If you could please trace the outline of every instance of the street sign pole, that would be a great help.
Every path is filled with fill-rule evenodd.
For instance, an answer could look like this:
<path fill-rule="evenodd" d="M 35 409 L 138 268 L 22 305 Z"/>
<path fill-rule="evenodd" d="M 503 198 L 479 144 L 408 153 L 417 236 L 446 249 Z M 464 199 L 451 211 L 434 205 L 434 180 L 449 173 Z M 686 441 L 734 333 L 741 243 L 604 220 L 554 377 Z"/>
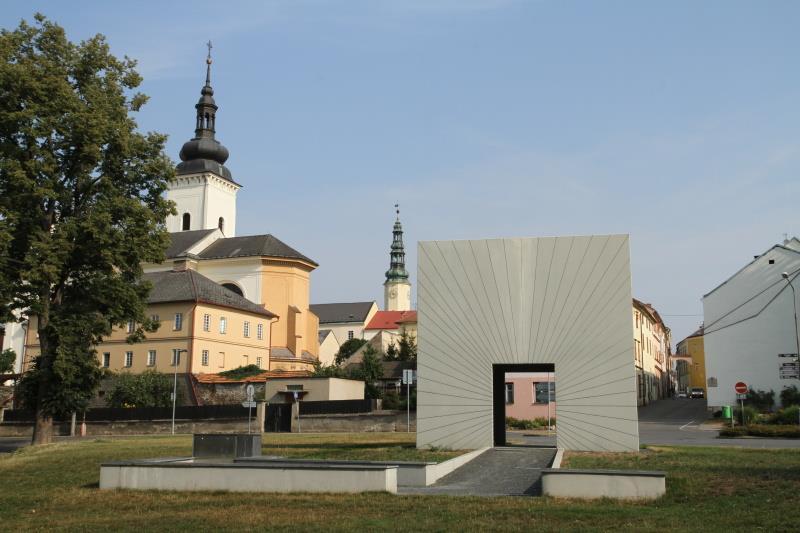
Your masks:
<path fill-rule="evenodd" d="M 254 387 L 252 384 L 248 384 L 246 388 L 247 401 L 248 407 L 248 434 L 251 434 L 251 419 L 253 402 L 254 392 Z"/>

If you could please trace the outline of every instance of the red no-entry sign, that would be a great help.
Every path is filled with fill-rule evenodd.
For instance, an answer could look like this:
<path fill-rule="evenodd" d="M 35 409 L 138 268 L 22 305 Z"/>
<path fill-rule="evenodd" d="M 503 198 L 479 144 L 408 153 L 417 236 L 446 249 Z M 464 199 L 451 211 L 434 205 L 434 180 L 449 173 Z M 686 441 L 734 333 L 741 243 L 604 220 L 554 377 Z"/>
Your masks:
<path fill-rule="evenodd" d="M 740 394 L 744 394 L 747 393 L 748 389 L 747 384 L 743 382 L 740 381 L 735 384 L 735 391 Z"/>

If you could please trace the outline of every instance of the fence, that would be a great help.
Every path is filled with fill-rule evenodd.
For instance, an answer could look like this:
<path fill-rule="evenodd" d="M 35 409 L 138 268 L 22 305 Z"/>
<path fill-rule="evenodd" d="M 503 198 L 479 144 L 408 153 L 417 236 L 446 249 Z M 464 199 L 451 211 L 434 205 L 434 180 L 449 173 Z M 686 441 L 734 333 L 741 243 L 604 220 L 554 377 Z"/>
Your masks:
<path fill-rule="evenodd" d="M 157 408 L 93 408 L 86 410 L 85 421 L 121 421 L 144 420 L 168 420 L 172 418 L 172 407 L 159 407 Z M 182 406 L 176 408 L 175 418 L 180 419 L 196 420 L 213 419 L 246 419 L 248 415 L 248 409 L 238 404 L 234 405 Z M 3 418 L 4 422 L 33 422 L 36 418 L 33 410 L 5 410 Z M 67 422 L 70 418 L 54 417 L 56 422 Z M 83 419 L 82 413 L 78 413 L 78 421 Z"/>
<path fill-rule="evenodd" d="M 339 414 L 348 414 L 369 413 L 378 409 L 378 400 L 369 399 L 357 400 L 340 400 L 299 402 L 299 411 L 300 415 Z"/>

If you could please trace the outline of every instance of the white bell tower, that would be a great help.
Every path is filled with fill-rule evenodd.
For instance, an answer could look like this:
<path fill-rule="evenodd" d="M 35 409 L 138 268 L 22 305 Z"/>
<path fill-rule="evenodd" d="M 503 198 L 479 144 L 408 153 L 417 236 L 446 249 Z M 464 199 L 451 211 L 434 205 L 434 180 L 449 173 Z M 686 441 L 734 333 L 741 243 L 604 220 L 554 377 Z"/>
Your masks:
<path fill-rule="evenodd" d="M 177 215 L 167 217 L 166 223 L 168 231 L 173 232 L 219 228 L 227 238 L 235 236 L 236 222 L 236 195 L 241 186 L 233 180 L 230 170 L 224 164 L 229 156 L 229 152 L 215 137 L 215 121 L 218 108 L 213 97 L 214 92 L 210 84 L 211 46 L 209 41 L 208 48 L 206 83 L 201 90 L 201 96 L 196 106 L 195 136 L 184 144 L 180 153 L 181 162 L 177 165 L 175 178 L 170 183 L 165 197 L 175 203 Z"/>

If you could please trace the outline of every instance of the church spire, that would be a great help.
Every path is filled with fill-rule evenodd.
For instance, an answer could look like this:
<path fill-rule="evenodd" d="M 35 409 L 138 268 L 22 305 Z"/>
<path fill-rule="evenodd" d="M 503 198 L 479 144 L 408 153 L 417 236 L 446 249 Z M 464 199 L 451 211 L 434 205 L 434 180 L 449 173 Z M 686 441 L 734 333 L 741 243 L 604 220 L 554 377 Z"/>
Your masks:
<path fill-rule="evenodd" d="M 196 112 L 195 136 L 184 144 L 179 155 L 182 162 L 177 167 L 177 175 L 207 172 L 212 172 L 223 178 L 233 182 L 230 171 L 224 164 L 229 156 L 229 152 L 215 137 L 216 113 L 218 108 L 213 97 L 214 91 L 211 85 L 211 66 L 212 62 L 211 53 L 212 45 L 210 40 L 206 45 L 208 50 L 206 61 L 207 68 L 205 84 L 201 90 L 201 96 L 195 106 Z"/>
<path fill-rule="evenodd" d="M 403 232 L 402 225 L 399 218 L 399 205 L 395 203 L 396 216 L 396 220 L 393 227 L 393 239 L 390 250 L 390 268 L 386 273 L 386 282 L 399 281 L 407 281 L 409 277 L 405 267 L 405 256 L 403 238 Z"/>

